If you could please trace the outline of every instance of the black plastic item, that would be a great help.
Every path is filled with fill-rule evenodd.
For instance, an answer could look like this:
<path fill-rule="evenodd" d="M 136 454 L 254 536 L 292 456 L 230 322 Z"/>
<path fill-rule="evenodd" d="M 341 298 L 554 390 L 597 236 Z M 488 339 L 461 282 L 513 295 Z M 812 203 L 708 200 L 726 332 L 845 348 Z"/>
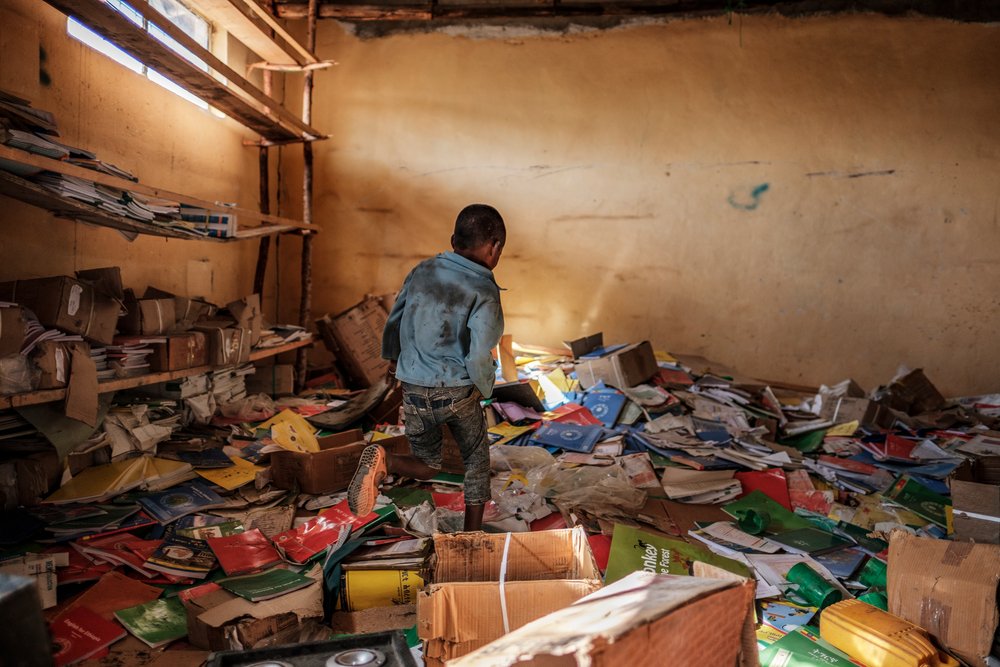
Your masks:
<path fill-rule="evenodd" d="M 416 667 L 416 663 L 407 645 L 403 631 L 393 631 L 351 636 L 330 640 L 242 651 L 229 651 L 217 652 L 210 655 L 204 667 L 341 667 L 350 666 L 373 667 Z"/>

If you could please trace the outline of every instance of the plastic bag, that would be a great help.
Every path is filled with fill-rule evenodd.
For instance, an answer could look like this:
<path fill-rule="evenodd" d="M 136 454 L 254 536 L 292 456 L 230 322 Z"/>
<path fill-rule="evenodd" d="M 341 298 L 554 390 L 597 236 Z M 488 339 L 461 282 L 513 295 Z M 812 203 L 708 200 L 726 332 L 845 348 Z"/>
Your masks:
<path fill-rule="evenodd" d="M 273 399 L 265 394 L 254 394 L 219 406 L 219 413 L 228 418 L 235 418 L 241 421 L 261 421 L 269 419 L 278 412 L 277 407 Z"/>
<path fill-rule="evenodd" d="M 646 499 L 646 492 L 633 486 L 623 468 L 618 464 L 604 467 L 584 466 L 579 468 L 558 470 L 552 477 L 554 483 L 546 495 L 562 507 L 578 507 L 596 514 L 607 512 L 633 512 L 644 506 Z"/>
<path fill-rule="evenodd" d="M 19 354 L 15 354 L 0 358 L 0 394 L 13 394 L 31 391 L 37 382 L 40 373 L 26 357 Z"/>

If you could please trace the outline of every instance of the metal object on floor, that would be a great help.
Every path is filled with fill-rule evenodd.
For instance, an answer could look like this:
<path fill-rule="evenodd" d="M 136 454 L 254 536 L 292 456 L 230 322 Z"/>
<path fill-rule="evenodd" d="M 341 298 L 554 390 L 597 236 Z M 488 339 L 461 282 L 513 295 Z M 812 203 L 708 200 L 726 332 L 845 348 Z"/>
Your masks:
<path fill-rule="evenodd" d="M 212 653 L 205 667 L 417 667 L 402 631 L 391 631 L 345 637 L 331 640 L 240 651 L 227 651 Z"/>

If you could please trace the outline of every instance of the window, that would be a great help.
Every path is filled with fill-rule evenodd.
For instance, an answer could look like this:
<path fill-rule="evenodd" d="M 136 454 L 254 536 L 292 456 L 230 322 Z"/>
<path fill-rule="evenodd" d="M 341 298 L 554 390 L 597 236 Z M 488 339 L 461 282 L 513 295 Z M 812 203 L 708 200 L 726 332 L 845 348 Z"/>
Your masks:
<path fill-rule="evenodd" d="M 67 33 L 121 64 L 204 109 L 210 108 L 207 103 L 146 66 L 81 23 L 70 17 L 67 24 Z M 176 0 L 148 0 L 148 4 L 185 32 L 204 48 L 209 48 L 210 24 L 203 18 Z M 121 0 L 104 0 L 107 4 L 187 60 L 207 72 L 208 65 L 147 20 L 131 6 Z M 133 0 L 140 3 L 146 0 Z"/>

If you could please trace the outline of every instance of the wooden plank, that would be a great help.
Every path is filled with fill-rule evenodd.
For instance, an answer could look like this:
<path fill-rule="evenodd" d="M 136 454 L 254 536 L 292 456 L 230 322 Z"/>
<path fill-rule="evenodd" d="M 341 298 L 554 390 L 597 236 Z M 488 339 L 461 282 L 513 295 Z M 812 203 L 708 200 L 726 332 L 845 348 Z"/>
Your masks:
<path fill-rule="evenodd" d="M 98 393 L 107 393 L 140 387 L 219 370 L 224 367 L 200 366 L 194 368 L 156 373 L 127 378 L 124 378 L 98 383 Z M 67 389 L 52 389 L 9 395 L 0 397 L 0 409 L 25 406 L 64 400 Z M 310 345 L 314 342 L 310 339 L 286 344 L 279 346 L 251 351 L 250 361 L 256 361 Z"/>
<path fill-rule="evenodd" d="M 153 7 L 143 2 L 134 2 L 133 6 L 147 21 L 153 24 L 221 75 L 245 94 L 261 105 L 266 113 L 276 116 L 286 127 L 295 128 L 302 134 L 315 138 L 319 136 L 316 132 L 277 101 L 263 93 L 211 52 L 205 48 Z M 67 0 L 73 2 L 92 2 L 96 0 Z"/>
<path fill-rule="evenodd" d="M 407 6 L 397 6 L 361 4 L 347 4 L 324 2 L 319 9 L 319 18 L 330 19 L 364 21 L 389 20 L 396 21 L 429 20 L 434 18 L 430 3 Z M 307 14 L 307 8 L 305 3 L 293 2 L 278 4 L 277 12 L 278 18 L 289 19 L 298 19 L 305 18 Z"/>
<path fill-rule="evenodd" d="M 298 43 L 270 13 L 261 6 L 254 0 L 229 0 L 236 6 L 242 3 L 247 9 L 257 15 L 258 18 L 264 22 L 279 36 L 288 44 L 298 52 L 299 56 L 305 60 L 304 64 L 314 64 L 320 61 L 312 52 L 312 50 Z"/>
<path fill-rule="evenodd" d="M 56 216 L 75 220 L 86 223 L 130 232 L 162 237 L 193 240 L 225 241 L 225 239 L 198 236 L 184 233 L 173 229 L 118 216 L 81 201 L 63 197 L 36 184 L 4 171 L 0 171 L 0 193 L 51 212 Z"/>
<path fill-rule="evenodd" d="M 34 154 L 23 150 L 0 145 L 0 159 L 6 159 L 25 165 L 80 178 L 111 187 L 159 198 L 183 203 L 216 211 L 236 214 L 242 219 L 249 219 L 272 225 L 280 225 L 284 227 L 309 229 L 318 232 L 317 226 L 292 219 L 261 213 L 255 210 L 236 207 L 221 207 L 214 202 L 139 183 L 43 156 Z M 188 236 L 180 233 L 184 238 Z"/>
<path fill-rule="evenodd" d="M 121 14 L 100 0 L 45 0 L 51 5 L 69 16 L 74 17 L 140 61 L 255 132 L 270 140 L 282 140 L 319 138 L 323 135 L 311 127 L 304 131 L 297 127 L 287 127 L 285 121 L 270 116 L 255 107 L 222 82 L 179 55 Z"/>
<path fill-rule="evenodd" d="M 297 51 L 278 37 L 273 34 L 269 26 L 248 8 L 240 6 L 231 0 L 189 0 L 185 3 L 217 25 L 224 26 L 226 32 L 233 36 L 266 62 L 292 66 L 300 66 L 306 64 Z"/>

